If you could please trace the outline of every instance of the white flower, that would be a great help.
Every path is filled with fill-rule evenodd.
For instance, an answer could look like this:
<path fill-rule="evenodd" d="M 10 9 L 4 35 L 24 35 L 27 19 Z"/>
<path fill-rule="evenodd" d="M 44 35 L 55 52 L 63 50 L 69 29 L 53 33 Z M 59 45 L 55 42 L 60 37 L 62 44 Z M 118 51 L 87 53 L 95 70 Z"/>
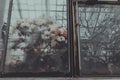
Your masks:
<path fill-rule="evenodd" d="M 19 56 L 15 59 L 18 60 L 24 61 L 24 60 L 26 56 L 24 50 L 18 49 L 14 50 L 12 50 L 11 55 Z"/>
<path fill-rule="evenodd" d="M 33 29 L 37 26 L 33 24 L 32 24 L 29 26 Z"/>
<path fill-rule="evenodd" d="M 50 39 L 50 36 L 48 36 L 43 34 L 41 35 L 42 39 L 46 40 Z"/>
<path fill-rule="evenodd" d="M 45 49 L 44 51 L 45 53 L 48 52 L 48 49 Z"/>
<path fill-rule="evenodd" d="M 11 48 L 14 44 L 14 42 L 9 42 L 8 47 L 9 48 Z"/>
<path fill-rule="evenodd" d="M 25 31 L 28 32 L 32 32 L 32 28 L 31 27 L 27 27 L 29 28 Z"/>
<path fill-rule="evenodd" d="M 30 40 L 32 40 L 31 36 L 26 36 L 25 39 L 26 39 L 26 43 L 29 44 L 33 41 Z"/>
<path fill-rule="evenodd" d="M 50 35 L 50 31 L 44 31 L 44 35 Z"/>
<path fill-rule="evenodd" d="M 50 31 L 48 31 L 47 29 L 45 30 L 44 31 L 41 35 L 42 39 L 46 40 L 50 39 Z"/>
<path fill-rule="evenodd" d="M 116 33 L 114 32 L 116 31 L 112 31 L 112 34 Z"/>
<path fill-rule="evenodd" d="M 10 33 L 9 31 L 10 35 L 15 33 L 17 25 L 16 24 L 12 26 L 10 26 Z"/>
<path fill-rule="evenodd" d="M 22 23 L 21 22 L 21 27 L 30 26 L 30 24 L 26 22 Z"/>
<path fill-rule="evenodd" d="M 42 59 L 41 57 L 40 61 L 44 61 L 43 57 Z"/>
<path fill-rule="evenodd" d="M 25 60 L 25 56 L 26 56 L 23 50 L 19 49 L 14 50 L 12 49 L 10 50 L 11 54 L 9 56 L 10 60 L 8 61 L 7 59 L 7 64 L 12 64 L 10 63 L 15 64 L 16 64 L 17 60 L 19 60 L 23 62 Z"/>
<path fill-rule="evenodd" d="M 66 28 L 63 27 L 59 29 L 62 35 L 63 33 L 64 35 L 64 31 L 66 31 Z"/>
<path fill-rule="evenodd" d="M 18 36 L 19 32 L 17 29 L 14 34 L 10 35 L 10 39 L 13 40 L 15 40 L 21 37 L 19 35 Z"/>
<path fill-rule="evenodd" d="M 52 39 L 55 39 L 56 35 L 57 34 L 51 33 L 50 36 Z"/>
<path fill-rule="evenodd" d="M 57 42 L 53 40 L 51 42 L 51 46 L 53 47 L 57 45 Z"/>
<path fill-rule="evenodd" d="M 25 39 L 26 39 L 26 36 L 22 36 L 24 35 L 20 36 L 20 38 Z"/>
<path fill-rule="evenodd" d="M 47 24 L 47 20 L 46 19 L 42 19 L 41 22 L 43 24 Z"/>
<path fill-rule="evenodd" d="M 15 65 L 17 63 L 18 57 L 19 56 L 14 56 L 10 55 L 8 60 L 7 60 L 6 64 L 11 65 Z"/>
<path fill-rule="evenodd" d="M 27 46 L 27 43 L 23 42 L 19 44 L 18 47 L 23 48 Z"/>
<path fill-rule="evenodd" d="M 49 25 L 50 29 L 51 32 L 56 30 L 58 27 L 58 25 L 56 24 L 52 24 L 54 25 Z"/>
<path fill-rule="evenodd" d="M 65 37 L 63 36 L 58 36 L 57 38 L 57 42 L 58 41 L 60 42 L 65 41 Z"/>

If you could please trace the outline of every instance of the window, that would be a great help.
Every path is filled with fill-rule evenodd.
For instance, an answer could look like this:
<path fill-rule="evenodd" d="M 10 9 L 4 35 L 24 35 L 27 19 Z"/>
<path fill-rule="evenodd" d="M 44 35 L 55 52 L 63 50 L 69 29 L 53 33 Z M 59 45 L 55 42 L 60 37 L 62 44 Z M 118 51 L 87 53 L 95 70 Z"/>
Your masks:
<path fill-rule="evenodd" d="M 76 1 L 75 6 L 75 11 L 76 23 L 78 24 L 76 29 L 77 33 L 78 48 L 79 64 L 79 68 L 80 76 L 109 76 L 120 75 L 120 53 L 119 55 L 120 51 L 119 48 L 120 48 L 119 44 L 120 38 L 120 21 L 120 7 L 119 2 L 108 2 L 100 1 L 91 3 Z M 116 3 L 115 4 L 115 5 L 112 4 Z"/>
<path fill-rule="evenodd" d="M 7 0 L 2 5 L 5 5 L 4 9 L 3 9 L 0 2 L 0 23 L 1 27 L 0 44 L 0 76 L 11 77 L 19 77 L 36 76 L 40 77 L 40 76 L 44 77 L 44 76 L 48 77 L 52 76 L 53 77 L 80 76 L 78 77 L 85 76 L 119 76 L 120 74 L 120 35 L 120 1 L 107 0 L 103 1 L 103 0 L 50 0 Z"/>
<path fill-rule="evenodd" d="M 8 20 L 7 26 L 4 26 L 8 29 L 6 31 L 7 35 L 5 35 L 3 41 L 5 41 L 4 46 L 5 46 L 5 50 L 3 51 L 4 59 L 3 63 L 4 67 L 3 74 L 6 76 L 54 76 L 67 76 L 70 72 L 70 60 L 70 54 L 68 51 L 68 39 L 67 14 L 67 1 L 65 0 L 54 0 L 54 3 L 51 3 L 51 0 L 10 0 L 9 9 L 10 10 L 6 9 L 6 13 L 8 11 L 9 15 L 5 14 L 4 20 L 6 21 Z"/>

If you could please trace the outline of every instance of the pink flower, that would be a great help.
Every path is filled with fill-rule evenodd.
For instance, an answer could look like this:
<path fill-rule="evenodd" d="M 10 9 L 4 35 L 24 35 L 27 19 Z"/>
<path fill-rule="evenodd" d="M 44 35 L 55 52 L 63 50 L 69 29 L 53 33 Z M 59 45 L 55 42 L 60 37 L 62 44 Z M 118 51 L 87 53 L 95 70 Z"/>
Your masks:
<path fill-rule="evenodd" d="M 67 30 L 64 30 L 63 34 L 66 38 L 67 36 Z"/>
<path fill-rule="evenodd" d="M 57 45 L 57 42 L 55 41 L 51 41 L 51 46 L 53 47 Z"/>
<path fill-rule="evenodd" d="M 55 33 L 57 35 L 61 33 L 60 29 L 58 28 L 56 28 Z"/>

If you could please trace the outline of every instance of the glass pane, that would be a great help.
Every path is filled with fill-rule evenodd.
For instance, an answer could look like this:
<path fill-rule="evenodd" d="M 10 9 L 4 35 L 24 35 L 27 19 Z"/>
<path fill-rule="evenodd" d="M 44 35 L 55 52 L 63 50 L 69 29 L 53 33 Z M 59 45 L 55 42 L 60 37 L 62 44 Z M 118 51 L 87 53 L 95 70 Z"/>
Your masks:
<path fill-rule="evenodd" d="M 25 72 L 30 73 L 49 72 L 62 72 L 66 73 L 69 71 L 68 61 L 67 36 L 67 20 L 66 18 L 67 14 L 65 14 L 66 10 L 66 2 L 65 0 L 54 0 L 55 1 L 56 1 L 54 5 L 49 2 L 53 0 L 51 0 L 14 0 L 13 5 L 12 16 L 8 42 L 7 51 L 6 65 L 5 70 L 7 73 L 14 72 Z M 61 5 L 57 4 L 60 3 Z"/>
<path fill-rule="evenodd" d="M 78 33 L 80 38 L 79 38 L 80 48 L 79 46 L 80 53 L 79 53 L 81 72 L 82 75 L 117 75 L 119 74 L 120 76 L 120 6 L 114 5 L 101 5 L 97 4 L 99 5 L 89 6 L 80 6 L 78 9 L 78 17 L 80 25 L 78 28 L 79 28 Z"/>
<path fill-rule="evenodd" d="M 8 7 L 5 7 L 5 3 L 6 5 L 5 0 L 0 0 L 0 73 L 3 69 L 3 65 L 2 62 L 3 62 L 3 58 L 4 44 L 5 32 L 4 31 L 6 26 L 6 22 L 4 22 L 4 17 L 5 9 Z"/>
<path fill-rule="evenodd" d="M 0 73 L 2 70 L 2 64 L 3 54 L 2 56 L 4 48 L 3 45 L 3 39 L 0 39 Z"/>

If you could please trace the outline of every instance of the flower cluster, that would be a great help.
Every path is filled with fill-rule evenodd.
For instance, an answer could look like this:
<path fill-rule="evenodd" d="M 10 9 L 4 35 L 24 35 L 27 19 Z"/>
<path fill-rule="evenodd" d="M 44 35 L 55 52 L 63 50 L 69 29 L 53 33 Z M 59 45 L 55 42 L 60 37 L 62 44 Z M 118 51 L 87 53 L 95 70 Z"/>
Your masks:
<path fill-rule="evenodd" d="M 67 32 L 66 28 L 62 27 L 64 28 L 57 28 L 59 27 L 55 28 L 54 30 L 51 30 L 51 39 L 52 37 L 51 46 L 53 47 L 57 47 L 55 48 L 59 47 L 58 48 L 62 47 L 60 48 L 64 47 L 67 42 Z"/>
<path fill-rule="evenodd" d="M 22 54 L 26 55 L 24 59 L 28 56 L 25 54 L 38 54 L 42 56 L 47 55 L 50 53 L 51 49 L 55 50 L 56 49 L 65 49 L 63 48 L 67 47 L 67 29 L 65 27 L 61 27 L 56 24 L 56 23 L 49 19 L 41 18 L 37 18 L 39 19 L 31 20 L 20 20 L 16 22 L 16 24 L 11 27 L 10 28 L 10 40 L 11 40 L 13 41 L 9 44 L 9 48 L 12 54 L 16 54 L 20 55 L 21 52 Z M 19 53 L 15 53 L 18 51 L 19 48 Z"/>

